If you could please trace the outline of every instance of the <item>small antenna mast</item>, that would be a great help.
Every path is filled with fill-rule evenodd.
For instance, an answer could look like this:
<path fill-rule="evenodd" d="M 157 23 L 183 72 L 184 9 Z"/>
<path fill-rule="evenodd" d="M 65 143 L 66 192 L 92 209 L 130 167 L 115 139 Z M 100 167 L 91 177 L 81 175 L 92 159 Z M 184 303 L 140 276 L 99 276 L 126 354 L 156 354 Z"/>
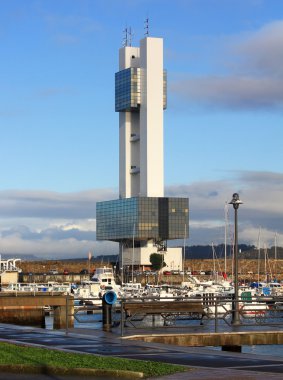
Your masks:
<path fill-rule="evenodd" d="M 145 37 L 148 37 L 149 35 L 149 18 L 147 17 L 144 22 L 144 26 L 145 34 L 144 32 Z"/>
<path fill-rule="evenodd" d="M 123 37 L 122 44 L 123 47 L 128 46 L 128 30 L 127 25 L 126 27 L 123 31 L 124 35 Z"/>
<path fill-rule="evenodd" d="M 132 29 L 130 26 L 128 33 L 128 46 L 132 46 L 132 40 L 133 34 Z"/>
<path fill-rule="evenodd" d="M 123 47 L 130 46 L 132 46 L 132 37 L 133 35 L 131 27 L 128 28 L 127 25 L 123 32 L 124 33 L 123 42 Z"/>

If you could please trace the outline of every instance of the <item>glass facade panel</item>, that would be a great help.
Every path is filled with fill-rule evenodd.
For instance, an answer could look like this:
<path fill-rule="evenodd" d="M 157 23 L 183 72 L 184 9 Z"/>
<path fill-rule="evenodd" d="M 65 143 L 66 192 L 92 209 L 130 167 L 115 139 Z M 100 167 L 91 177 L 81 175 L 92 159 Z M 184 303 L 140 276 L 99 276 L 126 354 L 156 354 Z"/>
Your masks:
<path fill-rule="evenodd" d="M 188 231 L 189 205 L 189 198 L 174 198 L 142 197 L 134 197 L 103 202 L 98 202 L 96 207 L 97 227 L 96 236 L 97 240 L 109 240 L 116 241 L 129 240 L 134 238 L 137 241 L 152 239 L 157 241 L 184 238 L 185 231 Z"/>
<path fill-rule="evenodd" d="M 128 68 L 115 73 L 115 112 L 127 111 L 131 111 L 138 110 L 141 100 L 140 76 L 141 76 L 140 68 Z M 167 73 L 165 69 L 163 72 L 163 109 L 167 109 Z"/>
<path fill-rule="evenodd" d="M 115 75 L 115 112 L 124 111 L 128 111 L 138 109 L 140 102 L 140 68 L 130 68 L 119 71 Z"/>

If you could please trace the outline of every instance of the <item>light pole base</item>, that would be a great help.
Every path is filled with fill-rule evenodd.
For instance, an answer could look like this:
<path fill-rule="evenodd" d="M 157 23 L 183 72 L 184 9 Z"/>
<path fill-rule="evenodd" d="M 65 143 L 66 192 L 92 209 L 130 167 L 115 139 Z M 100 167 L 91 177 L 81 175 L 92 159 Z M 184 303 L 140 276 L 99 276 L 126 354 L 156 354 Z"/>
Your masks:
<path fill-rule="evenodd" d="M 239 318 L 239 313 L 238 311 L 234 311 L 232 314 L 232 319 L 231 323 L 233 326 L 237 326 L 241 325 L 240 316 Z"/>
<path fill-rule="evenodd" d="M 236 293 L 234 296 L 234 299 L 232 303 L 232 317 L 231 324 L 234 326 L 239 326 L 241 323 L 240 318 L 239 311 L 238 307 L 239 305 Z"/>
<path fill-rule="evenodd" d="M 236 320 L 232 320 L 231 324 L 234 326 L 240 326 L 241 324 L 240 320 L 234 319 Z"/>

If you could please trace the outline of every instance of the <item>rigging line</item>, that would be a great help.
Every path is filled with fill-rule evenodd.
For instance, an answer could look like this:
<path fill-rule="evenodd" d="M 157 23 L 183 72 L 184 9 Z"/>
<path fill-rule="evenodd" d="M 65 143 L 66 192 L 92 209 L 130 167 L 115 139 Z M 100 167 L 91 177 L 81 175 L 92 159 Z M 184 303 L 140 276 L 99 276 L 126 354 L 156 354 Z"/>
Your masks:
<path fill-rule="evenodd" d="M 272 271 L 271 264 L 268 252 L 268 248 L 266 252 L 267 257 L 267 261 L 270 273 L 270 276 L 273 277 Z"/>

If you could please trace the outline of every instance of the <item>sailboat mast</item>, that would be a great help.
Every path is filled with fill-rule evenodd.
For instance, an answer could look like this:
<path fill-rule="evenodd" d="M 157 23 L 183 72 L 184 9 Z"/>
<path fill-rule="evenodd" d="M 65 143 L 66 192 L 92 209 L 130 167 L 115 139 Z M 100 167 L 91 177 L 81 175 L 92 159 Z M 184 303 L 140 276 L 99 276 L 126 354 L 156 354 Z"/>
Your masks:
<path fill-rule="evenodd" d="M 134 244 L 135 228 L 135 224 L 134 222 L 133 229 L 133 239 L 132 243 L 133 247 L 132 252 L 132 283 L 134 283 Z"/>
<path fill-rule="evenodd" d="M 216 279 L 216 267 L 215 262 L 216 258 L 215 255 L 216 257 L 215 253 L 214 244 L 212 241 L 212 245 L 213 261 L 213 271 L 215 281 Z"/>
<path fill-rule="evenodd" d="M 265 280 L 267 283 L 267 247 L 265 243 L 264 247 L 265 257 L 265 276 L 266 280 Z"/>
<path fill-rule="evenodd" d="M 260 242 L 261 226 L 259 230 L 258 241 L 258 285 L 260 281 L 260 246 L 261 242 Z"/>
<path fill-rule="evenodd" d="M 274 270 L 275 276 L 277 279 L 277 232 L 275 232 L 274 243 L 274 253 L 275 265 Z"/>
<path fill-rule="evenodd" d="M 122 269 L 121 274 L 121 282 L 123 286 L 124 280 L 124 264 L 123 253 L 124 255 L 123 248 L 123 242 L 121 245 L 121 265 Z"/>
<path fill-rule="evenodd" d="M 185 273 L 185 252 L 186 242 L 187 226 L 185 222 L 184 240 L 184 244 L 183 251 L 184 249 L 183 256 L 183 263 L 182 267 L 183 275 L 183 281 L 184 283 Z"/>
<path fill-rule="evenodd" d="M 227 229 L 228 211 L 228 206 L 227 201 L 226 201 L 224 209 L 225 215 L 225 230 L 224 247 L 224 269 L 225 275 L 227 272 Z"/>

